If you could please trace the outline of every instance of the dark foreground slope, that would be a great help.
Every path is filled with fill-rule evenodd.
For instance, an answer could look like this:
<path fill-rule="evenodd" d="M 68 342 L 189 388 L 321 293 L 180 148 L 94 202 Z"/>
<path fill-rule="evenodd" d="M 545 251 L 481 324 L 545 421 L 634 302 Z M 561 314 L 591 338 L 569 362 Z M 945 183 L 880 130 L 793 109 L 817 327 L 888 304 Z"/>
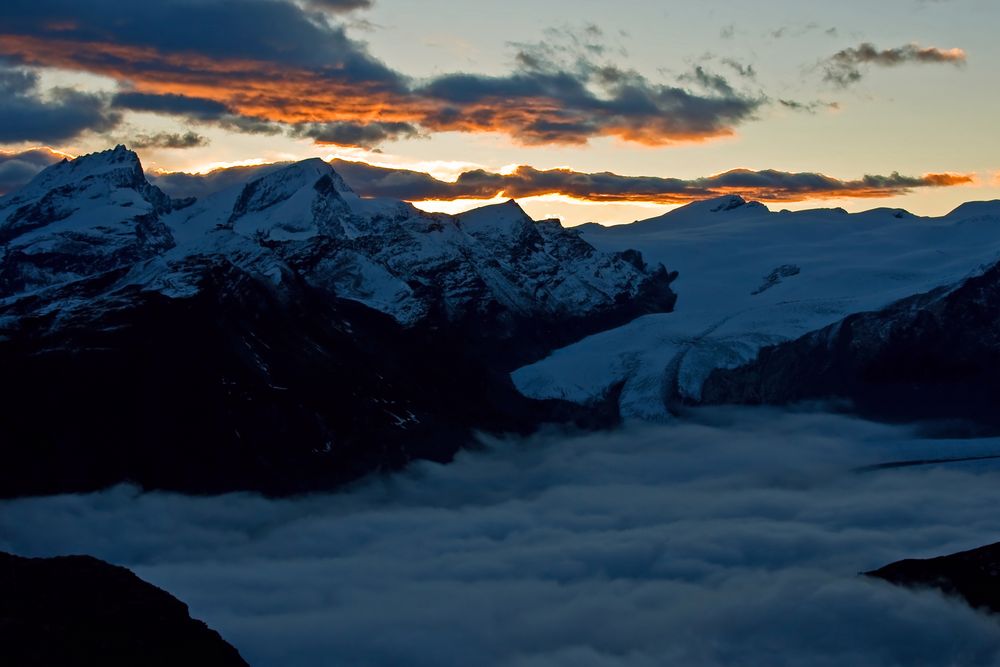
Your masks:
<path fill-rule="evenodd" d="M 1000 614 L 1000 542 L 990 545 L 950 555 L 928 559 L 905 559 L 864 574 L 899 585 L 915 587 L 936 588 L 948 594 L 961 597 L 972 606 Z"/>
<path fill-rule="evenodd" d="M 784 404 L 802 400 L 840 398 L 849 400 L 862 415 L 892 420 L 967 420 L 993 431 L 1000 429 L 1000 264 L 959 284 L 907 298 L 879 311 L 856 314 L 797 340 L 763 349 L 753 362 L 733 370 L 715 370 L 704 385 L 703 398 L 708 403 Z"/>
<path fill-rule="evenodd" d="M 238 651 L 202 622 L 191 618 L 186 605 L 164 591 L 141 580 L 128 570 L 87 556 L 73 556 L 43 559 L 24 558 L 0 552 L 0 663 L 14 667 L 40 667 L 90 665 L 105 667 L 176 667 L 180 665 L 203 665 L 215 667 L 246 666 Z"/>

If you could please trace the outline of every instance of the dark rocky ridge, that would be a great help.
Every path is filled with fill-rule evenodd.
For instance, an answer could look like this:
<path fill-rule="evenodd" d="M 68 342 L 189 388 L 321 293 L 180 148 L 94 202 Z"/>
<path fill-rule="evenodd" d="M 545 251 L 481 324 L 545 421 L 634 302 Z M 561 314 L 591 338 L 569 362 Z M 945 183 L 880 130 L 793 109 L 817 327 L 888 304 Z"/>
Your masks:
<path fill-rule="evenodd" d="M 70 556 L 44 559 L 20 557 L 0 552 L 0 662 L 11 667 L 39 667 L 97 665 L 104 667 L 176 667 L 180 665 L 210 665 L 214 667 L 247 667 L 239 652 L 202 622 L 191 618 L 186 605 L 164 591 L 141 580 L 130 571 L 87 556 Z"/>
<path fill-rule="evenodd" d="M 986 546 L 945 556 L 928 559 L 910 559 L 902 560 L 863 574 L 903 586 L 938 589 L 947 594 L 961 597 L 972 607 L 1000 614 L 1000 542 Z"/>
<path fill-rule="evenodd" d="M 1000 430 L 1000 263 L 957 285 L 906 298 L 879 311 L 852 315 L 837 323 L 796 340 L 763 349 L 754 361 L 737 369 L 713 371 L 703 387 L 704 403 L 784 404 L 813 399 L 847 399 L 861 415 L 893 421 L 938 420 L 963 420 L 992 432 Z"/>

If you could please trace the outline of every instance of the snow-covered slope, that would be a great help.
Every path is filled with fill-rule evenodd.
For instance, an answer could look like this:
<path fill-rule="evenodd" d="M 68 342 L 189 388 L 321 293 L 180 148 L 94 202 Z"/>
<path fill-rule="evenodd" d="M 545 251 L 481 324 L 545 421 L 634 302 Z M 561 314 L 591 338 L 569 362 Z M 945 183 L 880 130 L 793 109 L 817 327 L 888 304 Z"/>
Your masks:
<path fill-rule="evenodd" d="M 793 339 L 837 321 L 852 313 L 877 309 L 905 297 L 977 275 L 1000 258 L 1000 202 L 967 203 L 942 218 L 919 218 L 901 210 L 881 209 L 850 215 L 839 209 L 773 213 L 763 206 L 734 196 L 689 205 L 648 221 L 610 228 L 588 225 L 582 237 L 601 251 L 637 248 L 652 261 L 665 261 L 678 270 L 678 301 L 674 313 L 642 317 L 620 328 L 589 337 L 513 374 L 514 382 L 525 395 L 538 398 L 561 398 L 583 403 L 599 399 L 621 382 L 620 408 L 624 417 L 667 419 L 672 400 L 699 400 L 703 382 L 713 369 L 735 367 L 752 360 L 763 346 Z"/>
<path fill-rule="evenodd" d="M 513 317 L 601 317 L 660 291 L 660 304 L 647 303 L 647 310 L 670 309 L 669 277 L 662 268 L 648 268 L 636 254 L 601 253 L 555 222 L 534 223 L 515 202 L 486 207 L 456 217 L 423 213 L 405 202 L 358 198 L 328 164 L 316 158 L 270 170 L 196 202 L 173 202 L 145 180 L 136 154 L 121 147 L 50 167 L 21 191 L 0 200 L 0 244 L 4 281 L 0 299 L 127 265 L 132 269 L 116 286 L 130 285 L 176 297 L 190 296 L 193 281 L 184 278 L 184 263 L 192 256 L 223 255 L 243 269 L 279 283 L 292 273 L 337 297 L 355 300 L 410 326 L 432 319 L 456 322 L 487 315 L 500 322 L 502 330 Z"/>

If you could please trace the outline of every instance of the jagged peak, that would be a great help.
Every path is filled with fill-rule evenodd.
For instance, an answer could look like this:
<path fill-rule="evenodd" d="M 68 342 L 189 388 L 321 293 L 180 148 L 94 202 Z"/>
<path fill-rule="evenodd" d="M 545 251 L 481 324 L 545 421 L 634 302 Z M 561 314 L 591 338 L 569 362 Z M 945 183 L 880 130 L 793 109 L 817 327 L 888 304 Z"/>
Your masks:
<path fill-rule="evenodd" d="M 114 180 L 120 185 L 142 186 L 147 184 L 138 154 L 118 144 L 115 148 L 83 155 L 71 160 L 65 159 L 44 169 L 22 188 L 8 195 L 10 201 L 18 201 L 32 198 L 59 187 L 76 185 L 98 177 L 115 174 Z"/>

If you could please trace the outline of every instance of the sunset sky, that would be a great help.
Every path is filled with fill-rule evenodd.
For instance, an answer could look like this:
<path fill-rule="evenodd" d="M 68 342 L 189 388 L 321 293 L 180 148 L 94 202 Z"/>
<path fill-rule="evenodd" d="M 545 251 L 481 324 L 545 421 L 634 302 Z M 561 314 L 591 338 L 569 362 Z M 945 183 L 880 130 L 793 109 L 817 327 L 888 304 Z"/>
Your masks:
<path fill-rule="evenodd" d="M 0 10 L 0 191 L 10 190 L 54 158 L 40 146 L 71 156 L 123 143 L 137 150 L 148 170 L 203 172 L 216 167 L 321 157 L 360 161 L 392 171 L 355 169 L 361 194 L 386 194 L 408 199 L 429 210 L 454 211 L 513 196 L 535 217 L 559 216 L 570 225 L 593 220 L 614 223 L 649 217 L 691 200 L 733 191 L 776 208 L 841 206 L 851 211 L 890 205 L 929 215 L 943 214 L 963 201 L 1000 198 L 1000 88 L 998 80 L 1000 5 L 993 0 L 844 0 L 836 2 L 706 0 L 699 2 L 624 0 L 614 3 L 579 0 L 568 15 L 565 2 L 545 0 L 466 1 L 426 0 L 170 0 L 146 3 L 109 0 L 4 0 Z"/>

